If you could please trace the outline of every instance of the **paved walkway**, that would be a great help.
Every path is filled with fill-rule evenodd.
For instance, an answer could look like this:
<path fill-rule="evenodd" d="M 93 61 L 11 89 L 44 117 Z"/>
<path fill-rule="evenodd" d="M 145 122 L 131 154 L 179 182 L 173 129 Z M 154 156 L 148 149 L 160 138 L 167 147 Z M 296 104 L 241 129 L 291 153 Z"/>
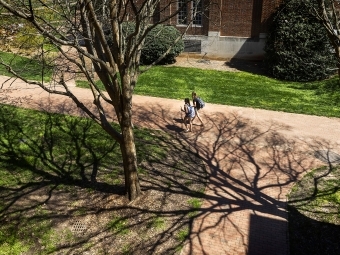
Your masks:
<path fill-rule="evenodd" d="M 286 199 L 292 185 L 298 180 L 311 168 L 321 164 L 320 155 L 325 155 L 327 151 L 339 153 L 340 137 L 340 119 L 276 112 L 256 109 L 207 104 L 201 113 L 206 123 L 204 127 L 194 126 L 194 133 L 184 133 L 179 111 L 182 101 L 150 97 L 134 96 L 133 106 L 134 112 L 134 125 L 160 129 L 174 133 L 180 137 L 189 141 L 206 163 L 209 173 L 209 181 L 202 209 L 197 219 L 193 223 L 190 237 L 180 255 L 195 254 L 215 255 L 220 254 L 246 254 L 250 255 L 261 254 L 285 255 L 289 253 L 288 242 Z M 10 88 L 8 81 L 0 91 L 0 103 L 5 103 L 43 110 L 79 114 L 71 101 L 56 95 L 50 95 L 36 87 L 32 87 L 20 82 L 14 82 Z M 72 87 L 73 92 L 85 103 L 91 105 L 91 96 L 88 90 Z M 107 108 L 107 114 L 115 119 L 112 109 Z M 5 81 L 5 77 L 0 77 L 0 85 Z"/>

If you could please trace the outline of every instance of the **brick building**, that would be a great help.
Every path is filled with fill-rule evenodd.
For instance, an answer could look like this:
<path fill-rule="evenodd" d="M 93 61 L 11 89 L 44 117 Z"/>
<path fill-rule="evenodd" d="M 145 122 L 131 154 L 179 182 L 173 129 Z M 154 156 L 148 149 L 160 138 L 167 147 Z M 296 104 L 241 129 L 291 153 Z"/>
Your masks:
<path fill-rule="evenodd" d="M 198 0 L 188 3 L 187 0 L 178 0 L 169 4 L 169 0 L 165 0 L 161 2 L 160 8 L 161 12 L 157 19 L 161 19 L 163 15 L 170 15 L 174 10 L 178 11 L 177 15 L 170 19 L 168 23 L 175 26 L 183 32 L 187 27 L 188 23 L 191 24 L 185 34 L 186 51 L 213 58 L 221 58 L 228 59 L 233 58 L 254 59 L 258 59 L 262 57 L 264 53 L 263 48 L 265 43 L 265 39 L 271 20 L 273 13 L 283 0 Z"/>

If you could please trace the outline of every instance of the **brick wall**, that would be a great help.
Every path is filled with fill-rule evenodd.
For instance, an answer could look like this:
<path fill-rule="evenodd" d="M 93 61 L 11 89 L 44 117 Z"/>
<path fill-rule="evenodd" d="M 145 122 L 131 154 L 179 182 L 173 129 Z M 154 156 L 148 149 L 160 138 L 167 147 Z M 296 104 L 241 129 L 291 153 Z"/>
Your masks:
<path fill-rule="evenodd" d="M 222 8 L 221 9 L 223 0 L 211 0 L 208 7 L 209 11 L 208 19 L 209 23 L 208 28 L 209 26 L 209 31 L 219 31 L 221 30 L 221 26 Z"/>
<path fill-rule="evenodd" d="M 172 17 L 167 23 L 172 25 L 176 27 L 179 31 L 184 32 L 187 30 L 186 34 L 191 35 L 208 35 L 209 27 L 209 11 L 210 13 L 209 7 L 206 6 L 210 4 L 210 0 L 203 0 L 204 15 L 202 17 L 202 25 L 200 26 L 191 26 L 187 29 L 187 25 L 178 25 L 177 20 L 177 16 Z M 167 9 L 163 13 L 163 18 L 171 13 L 175 12 L 177 9 L 177 2 L 175 1 L 167 0 L 161 0 L 160 5 L 161 9 L 165 7 L 165 2 L 169 3 L 169 1 L 171 1 L 171 3 Z M 188 20 L 191 20 L 191 15 L 190 11 L 191 7 L 191 3 L 188 3 Z M 162 13 L 161 16 L 162 18 Z"/>
<path fill-rule="evenodd" d="M 266 33 L 272 20 L 272 15 L 283 0 L 204 0 L 204 6 L 207 7 L 202 22 L 202 26 L 196 26 L 190 27 L 187 31 L 187 35 L 208 35 L 208 31 L 220 32 L 220 36 L 243 37 L 258 38 L 260 33 Z M 177 4 L 174 0 L 171 4 L 170 0 L 164 0 L 160 2 L 160 14 L 158 17 L 161 19 L 177 10 Z M 177 17 L 175 16 L 165 23 L 176 26 L 181 32 L 185 32 L 186 26 L 178 26 L 177 21 Z"/>
<path fill-rule="evenodd" d="M 222 2 L 221 9 L 222 15 L 220 33 L 221 31 L 221 36 L 234 36 L 249 37 L 251 36 L 252 20 L 253 0 L 224 0 Z"/>
<path fill-rule="evenodd" d="M 258 37 L 260 33 L 266 33 L 271 21 L 272 15 L 275 10 L 283 0 L 213 0 L 210 7 L 209 24 L 209 31 L 219 31 L 222 36 L 249 37 Z"/>
<path fill-rule="evenodd" d="M 284 0 L 263 0 L 262 14 L 261 21 L 261 31 L 262 33 L 266 33 L 270 27 L 273 17 L 273 15 L 275 12 L 275 11 L 283 1 Z"/>

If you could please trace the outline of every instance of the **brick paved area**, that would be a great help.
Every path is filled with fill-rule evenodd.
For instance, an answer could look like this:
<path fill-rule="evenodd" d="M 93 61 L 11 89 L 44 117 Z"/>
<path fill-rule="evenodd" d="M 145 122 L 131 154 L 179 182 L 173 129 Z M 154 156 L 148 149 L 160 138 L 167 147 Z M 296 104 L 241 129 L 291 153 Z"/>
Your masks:
<path fill-rule="evenodd" d="M 321 163 L 314 155 L 318 150 L 329 150 L 339 153 L 340 137 L 340 119 L 311 116 L 209 104 L 201 111 L 205 122 L 204 127 L 194 125 L 194 133 L 184 133 L 179 109 L 183 101 L 147 97 L 135 96 L 133 107 L 135 116 L 134 125 L 162 129 L 190 142 L 206 164 L 209 174 L 209 179 L 205 194 L 203 205 L 192 225 L 190 238 L 182 249 L 181 255 L 194 254 L 216 255 L 221 254 L 288 254 L 286 198 L 292 185 L 309 169 Z M 6 90 L 6 85 L 0 92 L 0 100 L 4 103 L 9 103 L 42 110 L 56 111 L 77 114 L 73 103 L 58 96 L 48 94 L 37 88 L 28 88 L 24 83 L 14 83 L 10 90 Z M 88 90 L 72 88 L 79 98 L 90 105 L 92 101 Z M 107 114 L 114 119 L 113 111 L 107 108 Z M 0 84 L 5 80 L 0 77 Z"/>

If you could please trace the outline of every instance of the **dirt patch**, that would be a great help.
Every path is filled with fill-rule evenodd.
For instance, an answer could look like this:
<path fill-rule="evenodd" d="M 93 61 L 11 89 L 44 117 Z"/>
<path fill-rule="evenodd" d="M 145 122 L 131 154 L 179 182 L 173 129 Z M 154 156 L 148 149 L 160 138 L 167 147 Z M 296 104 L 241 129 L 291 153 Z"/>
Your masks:
<path fill-rule="evenodd" d="M 180 55 L 182 56 L 177 57 L 175 63 L 168 66 L 192 67 L 190 68 L 208 69 L 221 71 L 238 72 L 242 71 L 257 74 L 265 74 L 266 72 L 265 67 L 262 61 L 234 59 L 219 60 L 213 59 L 201 58 L 197 58 L 186 56 Z"/>

